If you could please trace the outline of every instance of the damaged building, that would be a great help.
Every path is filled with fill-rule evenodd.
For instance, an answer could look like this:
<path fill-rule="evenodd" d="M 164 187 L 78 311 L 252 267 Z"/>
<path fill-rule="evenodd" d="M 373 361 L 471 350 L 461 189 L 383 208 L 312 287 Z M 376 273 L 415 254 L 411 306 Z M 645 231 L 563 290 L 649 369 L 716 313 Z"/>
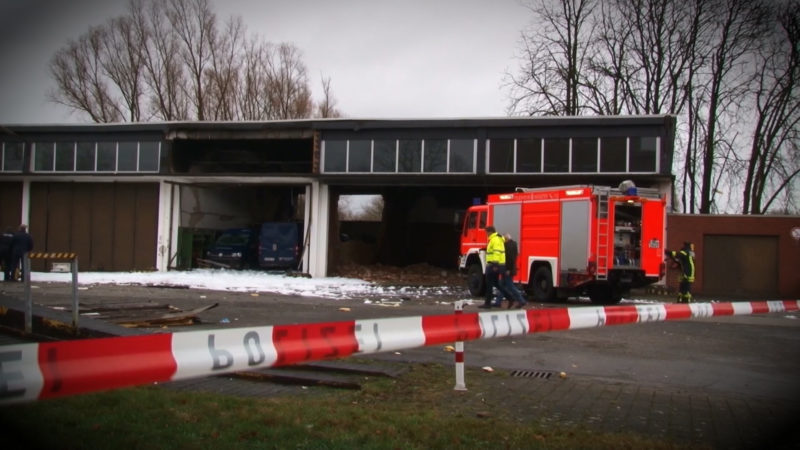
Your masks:
<path fill-rule="evenodd" d="M 330 119 L 258 122 L 188 122 L 70 125 L 6 125 L 0 129 L 0 224 L 4 228 L 28 223 L 38 251 L 78 253 L 81 271 L 116 271 L 189 269 L 196 266 L 221 230 L 256 227 L 267 222 L 291 222 L 299 224 L 298 257 L 292 268 L 317 277 L 337 274 L 337 268 L 350 261 L 400 266 L 422 263 L 449 269 L 456 268 L 461 218 L 466 207 L 484 200 L 487 194 L 527 187 L 581 184 L 617 185 L 624 179 L 661 191 L 670 201 L 675 118 L 667 115 L 652 116 L 460 119 Z M 383 208 L 378 221 L 340 220 L 337 205 L 343 196 L 381 197 Z M 49 270 L 48 261 L 36 260 L 33 270 Z"/>

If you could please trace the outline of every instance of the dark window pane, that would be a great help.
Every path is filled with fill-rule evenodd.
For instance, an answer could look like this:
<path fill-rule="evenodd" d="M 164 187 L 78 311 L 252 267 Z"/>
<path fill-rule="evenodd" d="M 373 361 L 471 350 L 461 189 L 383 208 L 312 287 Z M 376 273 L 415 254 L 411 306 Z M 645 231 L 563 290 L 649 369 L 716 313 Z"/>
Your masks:
<path fill-rule="evenodd" d="M 491 139 L 489 145 L 489 173 L 513 173 L 514 169 L 513 165 L 514 161 L 514 139 Z"/>
<path fill-rule="evenodd" d="M 118 171 L 137 171 L 138 156 L 137 151 L 138 142 L 120 142 L 118 148 Z"/>
<path fill-rule="evenodd" d="M 541 172 L 541 138 L 535 138 L 533 139 L 521 139 L 517 140 L 517 173 L 536 173 Z"/>
<path fill-rule="evenodd" d="M 116 142 L 99 142 L 97 145 L 97 171 L 101 171 L 112 172 L 116 171 Z"/>
<path fill-rule="evenodd" d="M 34 171 L 53 171 L 54 155 L 54 143 L 50 142 L 37 142 L 35 145 L 35 152 Z"/>
<path fill-rule="evenodd" d="M 56 171 L 75 171 L 75 142 L 58 142 L 56 145 L 56 158 L 55 165 Z"/>
<path fill-rule="evenodd" d="M 396 172 L 396 140 L 374 140 L 373 172 Z"/>
<path fill-rule="evenodd" d="M 465 231 L 476 228 L 477 224 L 477 218 L 478 214 L 477 212 L 473 212 L 471 213 L 470 213 L 467 220 L 467 224 L 465 228 Z"/>
<path fill-rule="evenodd" d="M 371 141 L 367 140 L 351 140 L 349 143 L 348 172 L 370 172 L 371 168 L 370 166 L 371 160 Z"/>
<path fill-rule="evenodd" d="M 76 169 L 78 171 L 95 171 L 95 143 L 91 142 L 77 142 Z"/>
<path fill-rule="evenodd" d="M 475 143 L 473 139 L 454 139 L 450 141 L 450 159 L 449 172 L 459 172 L 474 173 L 474 159 Z"/>
<path fill-rule="evenodd" d="M 597 138 L 573 138 L 572 143 L 572 172 L 597 172 Z"/>
<path fill-rule="evenodd" d="M 601 146 L 600 155 L 601 153 L 600 168 L 600 172 L 627 172 L 627 166 L 626 162 L 627 158 L 627 138 L 621 137 L 605 137 L 601 139 Z"/>
<path fill-rule="evenodd" d="M 569 171 L 569 139 L 563 138 L 558 139 L 546 139 L 544 146 L 544 172 L 551 173 L 565 173 Z"/>
<path fill-rule="evenodd" d="M 416 173 L 421 172 L 421 140 L 399 140 L 399 172 L 405 172 Z"/>
<path fill-rule="evenodd" d="M 324 143 L 324 172 L 346 172 L 346 146 L 347 142 L 343 140 L 337 140 L 333 141 L 327 140 Z"/>
<path fill-rule="evenodd" d="M 139 142 L 139 172 L 159 172 L 159 142 Z"/>
<path fill-rule="evenodd" d="M 424 172 L 447 172 L 447 140 L 436 140 L 425 140 L 424 145 L 424 159 L 423 168 Z"/>
<path fill-rule="evenodd" d="M 629 168 L 630 172 L 655 172 L 656 168 L 657 138 L 653 137 L 639 137 L 630 139 L 630 163 Z"/>
<path fill-rule="evenodd" d="M 6 142 L 4 146 L 3 165 L 3 171 L 22 171 L 24 158 L 24 144 L 21 142 Z"/>

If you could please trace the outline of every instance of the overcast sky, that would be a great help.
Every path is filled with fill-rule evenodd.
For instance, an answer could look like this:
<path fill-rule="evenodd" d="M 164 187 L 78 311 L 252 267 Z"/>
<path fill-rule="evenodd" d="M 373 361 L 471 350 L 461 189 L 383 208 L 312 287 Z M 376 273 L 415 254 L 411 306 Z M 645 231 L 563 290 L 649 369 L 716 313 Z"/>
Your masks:
<path fill-rule="evenodd" d="M 339 0 L 211 0 L 214 10 L 223 19 L 233 15 L 242 16 L 250 34 L 256 33 L 268 42 L 291 42 L 301 49 L 315 95 L 320 91 L 320 76 L 330 77 L 338 108 L 347 116 L 361 118 L 495 117 L 505 115 L 507 91 L 501 88 L 504 73 L 517 67 L 516 56 L 521 32 L 530 19 L 528 11 L 519 0 Z M 0 123 L 76 123 L 83 119 L 47 101 L 46 92 L 53 87 L 47 67 L 52 55 L 71 38 L 77 38 L 91 26 L 103 24 L 108 18 L 126 13 L 126 0 L 0 0 Z"/>

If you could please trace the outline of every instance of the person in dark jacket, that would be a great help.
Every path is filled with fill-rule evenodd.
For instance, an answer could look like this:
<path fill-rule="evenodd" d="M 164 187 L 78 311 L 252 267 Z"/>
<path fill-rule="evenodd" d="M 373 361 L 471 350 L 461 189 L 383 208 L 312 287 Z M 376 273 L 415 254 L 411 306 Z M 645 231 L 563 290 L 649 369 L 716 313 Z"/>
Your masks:
<path fill-rule="evenodd" d="M 0 265 L 2 265 L 3 273 L 3 281 L 12 281 L 12 253 L 13 231 L 11 227 L 8 227 L 0 236 Z"/>
<path fill-rule="evenodd" d="M 509 233 L 503 235 L 504 241 L 506 261 L 505 270 L 500 277 L 500 282 L 505 289 L 511 296 L 508 300 L 508 308 L 519 307 L 524 307 L 527 303 L 522 293 L 515 285 L 513 279 L 517 272 L 516 262 L 518 254 L 518 246 Z M 495 300 L 495 304 L 501 304 L 503 297 L 503 293 L 498 290 Z"/>
<path fill-rule="evenodd" d="M 671 259 L 679 266 L 681 273 L 679 284 L 679 290 L 678 303 L 690 303 L 692 300 L 691 288 L 695 278 L 695 261 L 694 244 L 688 241 L 684 243 L 682 250 L 674 251 L 666 250 L 665 255 Z"/>
<path fill-rule="evenodd" d="M 33 249 L 33 239 L 27 231 L 27 226 L 23 223 L 15 234 L 14 232 L 12 243 L 12 265 L 11 269 L 13 274 L 14 270 L 19 269 L 19 276 L 18 280 L 22 281 L 24 278 L 22 263 L 22 257 Z"/>
<path fill-rule="evenodd" d="M 503 297 L 500 297 L 500 302 L 496 301 L 493 302 L 493 296 L 494 288 L 497 288 L 510 302 L 513 297 L 511 293 L 509 293 L 501 282 L 501 276 L 505 271 L 505 265 L 506 261 L 504 239 L 496 231 L 495 227 L 490 225 L 486 227 L 487 238 L 486 257 L 486 270 L 485 272 L 486 286 L 485 300 L 483 305 L 478 305 L 478 308 L 488 308 L 500 306 Z"/>

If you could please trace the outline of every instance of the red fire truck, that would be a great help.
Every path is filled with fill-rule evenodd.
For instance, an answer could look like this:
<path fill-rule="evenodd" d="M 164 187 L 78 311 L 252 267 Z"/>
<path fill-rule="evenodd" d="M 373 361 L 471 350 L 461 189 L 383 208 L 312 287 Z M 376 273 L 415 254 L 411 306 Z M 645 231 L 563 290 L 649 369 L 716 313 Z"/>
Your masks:
<path fill-rule="evenodd" d="M 501 235 L 508 233 L 518 242 L 517 274 L 515 280 L 537 301 L 587 294 L 594 304 L 616 304 L 632 288 L 640 287 L 657 282 L 665 275 L 664 257 L 666 217 L 666 200 L 656 189 L 635 187 L 632 182 L 625 181 L 618 188 L 584 185 L 543 188 L 518 188 L 511 193 L 489 195 L 486 204 L 473 206 L 467 210 L 462 228 L 459 268 L 467 276 L 470 293 L 477 297 L 485 294 L 484 272 L 485 268 L 486 226 L 492 224 Z"/>

